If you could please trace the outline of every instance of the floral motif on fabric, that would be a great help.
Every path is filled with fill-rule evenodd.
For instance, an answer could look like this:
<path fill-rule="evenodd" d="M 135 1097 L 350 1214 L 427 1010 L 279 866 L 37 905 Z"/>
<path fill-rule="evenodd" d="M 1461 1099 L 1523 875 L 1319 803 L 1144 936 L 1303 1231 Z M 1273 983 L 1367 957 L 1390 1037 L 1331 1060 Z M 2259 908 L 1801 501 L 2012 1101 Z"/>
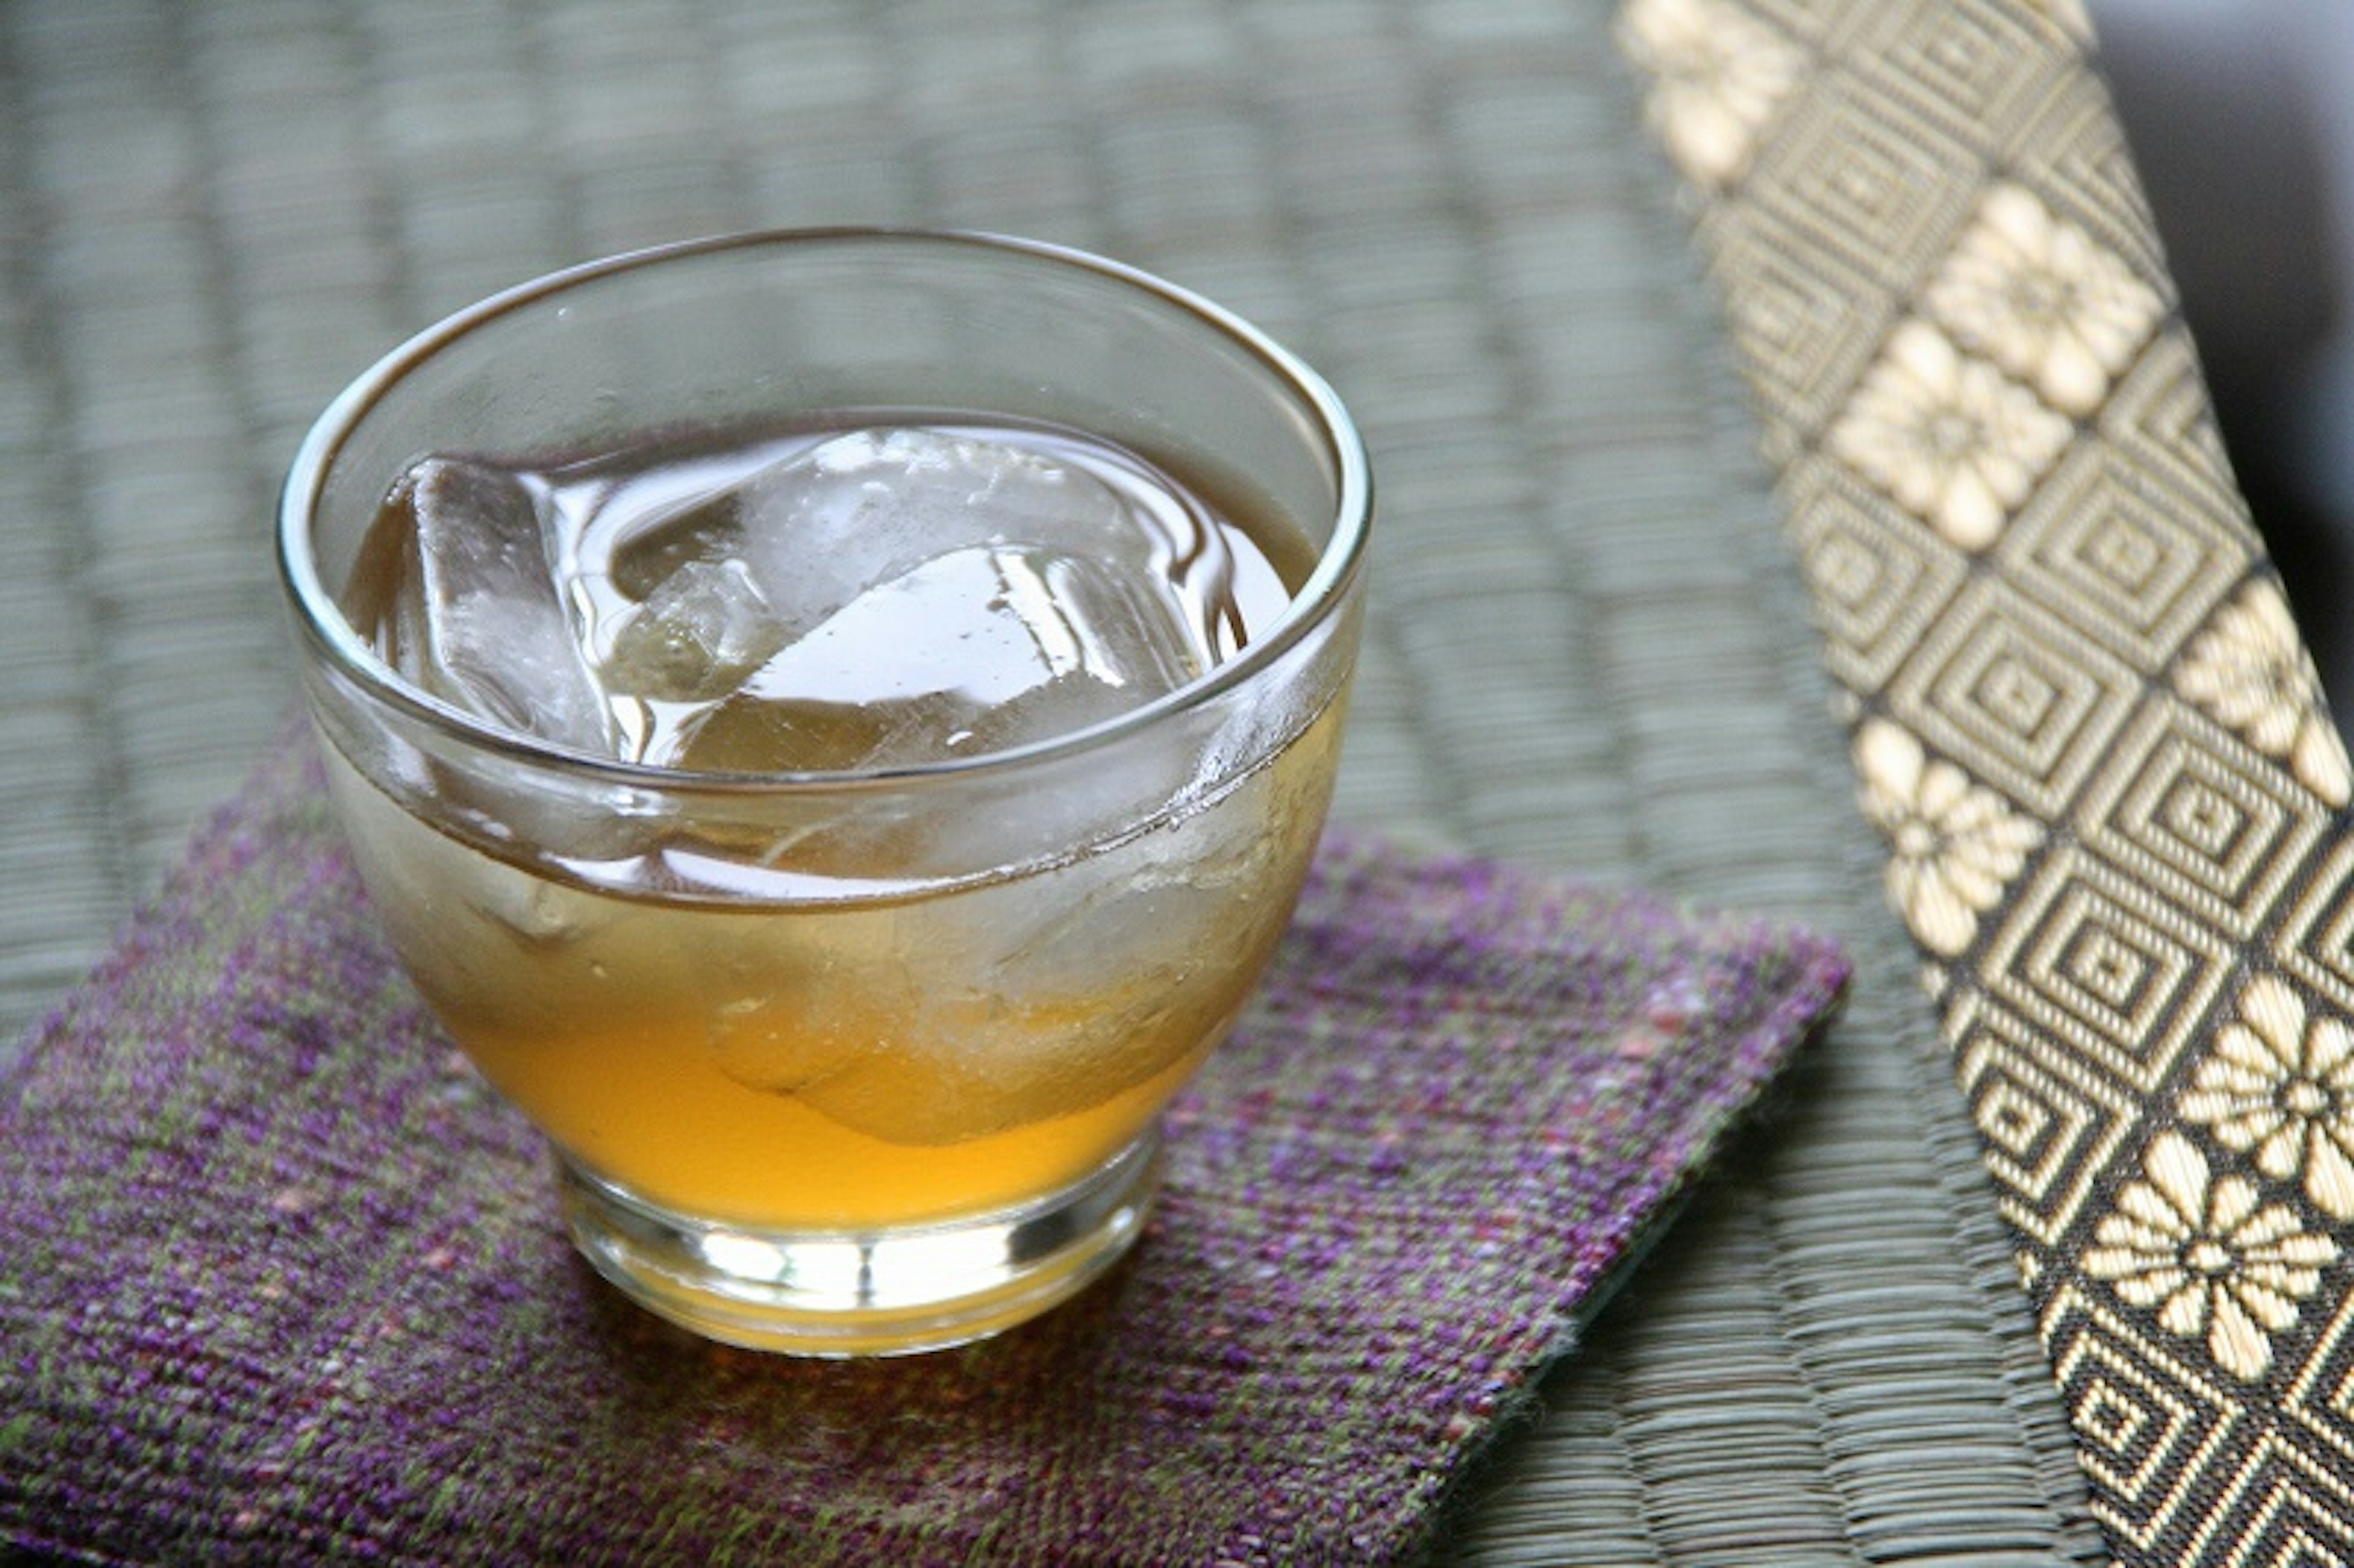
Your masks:
<path fill-rule="evenodd" d="M 2050 405 L 2067 414 L 2083 418 L 2100 407 L 2114 379 L 2148 336 L 2165 309 L 2160 295 L 2080 227 L 2056 217 L 2042 200 L 2021 185 L 1995 185 L 1925 296 L 1929 310 L 1957 341 L 1986 355 L 2011 376 L 2034 387 Z"/>
<path fill-rule="evenodd" d="M 2336 1219 L 2354 1218 L 2354 1028 L 2337 1016 L 2310 1017 L 2304 1000 L 2283 979 L 2266 974 L 2251 981 L 2241 997 L 2238 1019 L 2220 1030 L 2211 1053 L 2200 1065 L 2179 1108 L 2186 1120 L 2205 1126 L 2221 1146 L 2250 1156 L 2259 1171 L 2274 1181 L 2298 1182 L 2316 1207 Z"/>
<path fill-rule="evenodd" d="M 2102 1218 L 2082 1262 L 2090 1277 L 2108 1282 L 2121 1301 L 2152 1310 L 2158 1328 L 2177 1339 L 2202 1340 L 2216 1364 L 2243 1382 L 2263 1378 L 2274 1363 L 2274 1337 L 2296 1323 L 2301 1303 L 2318 1288 L 2322 1269 L 2336 1260 L 2338 1248 L 2327 1236 L 2306 1230 L 2296 1213 L 2282 1202 L 2266 1203 L 2257 1184 L 2237 1174 L 2214 1178 L 2204 1153 L 2185 1135 L 2169 1129 L 2153 1139 L 2144 1156 L 2142 1175 L 2119 1192 L 2115 1210 Z"/>
<path fill-rule="evenodd" d="M 1873 719 L 1859 729 L 1854 747 L 1864 810 L 1891 842 L 1885 880 L 1890 901 L 1922 944 L 1939 955 L 1958 955 L 1976 938 L 1981 916 L 1995 907 L 2044 835 L 2041 826 L 1950 762 L 1927 758 L 1917 738 L 1892 721 Z"/>
<path fill-rule="evenodd" d="M 1634 0 L 1620 15 L 1622 47 L 1654 77 L 1646 110 L 1653 130 L 1683 175 L 1699 185 L 1721 187 L 1740 179 L 1755 155 L 1759 134 L 1806 73 L 1807 58 L 1797 47 L 1745 12 L 1712 0 Z"/>
<path fill-rule="evenodd" d="M 1918 318 L 1901 325 L 1829 437 L 1829 450 L 1883 487 L 1897 502 L 1960 548 L 1980 552 L 1998 541 L 2011 514 L 2072 436 L 2072 424 L 1988 361 L 1964 353 L 1938 327 Z"/>
<path fill-rule="evenodd" d="M 2296 779 L 2329 806 L 2345 806 L 2354 792 L 2346 748 L 2323 705 L 2317 672 L 2297 630 L 2285 596 L 2275 580 L 2258 577 L 2221 610 L 2188 649 L 2172 679 L 2178 692 L 2264 755 L 2285 760 Z"/>

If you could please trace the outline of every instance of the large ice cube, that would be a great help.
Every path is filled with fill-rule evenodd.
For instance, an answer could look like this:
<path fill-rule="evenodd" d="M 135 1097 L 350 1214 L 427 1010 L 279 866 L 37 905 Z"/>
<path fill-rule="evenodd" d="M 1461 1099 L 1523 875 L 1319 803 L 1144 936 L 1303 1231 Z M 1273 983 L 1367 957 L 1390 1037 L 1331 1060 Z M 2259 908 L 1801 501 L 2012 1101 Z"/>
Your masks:
<path fill-rule="evenodd" d="M 1076 730 L 1160 696 L 1198 673 L 1184 633 L 1163 606 L 1107 563 L 1037 547 L 978 546 L 948 550 L 864 590 L 806 635 L 788 644 L 684 732 L 676 762 L 701 769 L 821 770 L 901 767 L 995 752 Z"/>
<path fill-rule="evenodd" d="M 580 569 L 592 575 L 601 572 L 624 599 L 641 602 L 655 596 L 668 578 L 683 569 L 741 559 L 746 542 L 738 494 L 722 482 L 717 488 L 688 489 L 683 498 L 668 486 L 657 488 L 642 476 L 633 482 L 592 482 L 575 504 L 584 515 L 579 547 Z"/>
<path fill-rule="evenodd" d="M 738 979 L 727 994 L 716 998 L 708 1014 L 708 1039 L 714 1064 L 733 1081 L 766 1093 L 790 1094 L 854 1068 L 878 1049 L 876 1019 L 889 1017 L 894 1000 L 885 976 L 871 968 L 854 968 L 854 985 L 822 966 L 797 965 L 783 954 L 770 954 L 763 970 Z M 901 1006 L 914 1006 L 911 996 Z"/>
<path fill-rule="evenodd" d="M 1144 505 L 1084 467 L 1004 442 L 938 429 L 886 428 L 854 430 L 830 438 L 751 477 L 737 494 L 747 565 L 784 623 L 798 635 L 865 592 L 951 552 L 980 546 L 1044 550 L 1087 560 L 1123 581 L 1159 586 L 1182 630 L 1176 583 L 1193 557 L 1221 547 L 1214 532 L 1182 508 Z M 1206 664 L 1214 649 L 1195 648 L 1194 660 Z M 1148 489 L 1140 493 L 1166 502 L 1166 493 Z"/>
<path fill-rule="evenodd" d="M 886 1142 L 923 1147 L 958 1143 L 1099 1106 L 1177 1065 L 1230 1024 L 1236 990 L 1186 987 L 1181 976 L 1147 969 L 1134 973 L 1119 988 L 1074 997 L 1023 998 L 994 992 L 928 1000 L 914 1026 L 879 1049 L 848 1055 L 794 1087 L 798 1098 L 835 1120 Z"/>
<path fill-rule="evenodd" d="M 419 463 L 387 501 L 388 523 L 372 531 L 354 576 L 349 608 L 355 625 L 373 630 L 379 653 L 410 682 L 482 717 L 511 729 L 610 755 L 615 743 L 612 715 L 590 671 L 565 596 L 562 540 L 542 505 L 542 492 L 528 476 L 462 458 L 436 457 Z"/>

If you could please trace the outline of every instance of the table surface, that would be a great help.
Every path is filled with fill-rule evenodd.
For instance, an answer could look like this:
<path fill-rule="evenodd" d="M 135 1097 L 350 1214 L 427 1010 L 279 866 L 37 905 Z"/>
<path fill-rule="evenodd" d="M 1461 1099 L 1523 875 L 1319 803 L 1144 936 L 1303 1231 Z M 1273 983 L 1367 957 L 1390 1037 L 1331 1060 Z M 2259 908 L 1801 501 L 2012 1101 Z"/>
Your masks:
<path fill-rule="evenodd" d="M 292 702 L 292 656 L 269 558 L 273 489 L 301 429 L 337 387 L 395 340 L 492 289 L 585 257 L 693 233 L 840 221 L 974 227 L 1073 243 L 1129 260 L 1233 305 L 1323 368 L 1361 418 L 1376 458 L 1382 512 L 1370 632 L 1337 816 L 1405 835 L 1804 919 L 1849 944 L 1859 968 L 1847 1018 L 1799 1066 L 1789 1104 L 1713 1180 L 1548 1386 L 1548 1415 L 1481 1475 L 1449 1560 L 1488 1563 L 2094 1563 L 2105 1558 L 1908 937 L 1882 902 L 1879 842 L 1856 811 L 1844 730 L 1675 172 L 1652 142 L 1604 0 L 1140 0 L 1103 7 L 1040 0 L 520 0 L 492 6 L 445 0 L 23 0 L 0 9 L 0 513 L 14 558 L 1 579 L 0 1034 L 16 1037 L 88 967 L 209 805 L 231 793 Z"/>

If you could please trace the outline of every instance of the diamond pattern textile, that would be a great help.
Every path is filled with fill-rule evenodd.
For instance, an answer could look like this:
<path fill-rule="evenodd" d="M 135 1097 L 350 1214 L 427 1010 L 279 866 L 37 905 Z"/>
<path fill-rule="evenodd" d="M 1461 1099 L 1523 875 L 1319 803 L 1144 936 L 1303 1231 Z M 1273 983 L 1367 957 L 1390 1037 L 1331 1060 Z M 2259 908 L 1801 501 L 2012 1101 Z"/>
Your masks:
<path fill-rule="evenodd" d="M 1621 42 L 1649 75 L 1651 125 L 1685 181 L 1850 721 L 1863 811 L 1886 841 L 1886 895 L 1917 943 L 2101 1520 L 2121 1563 L 2354 1562 L 2354 845 L 2348 762 L 2276 576 L 2236 494 L 2152 230 L 2085 50 L 2090 29 L 2072 0 L 1634 1 L 1621 12 Z"/>

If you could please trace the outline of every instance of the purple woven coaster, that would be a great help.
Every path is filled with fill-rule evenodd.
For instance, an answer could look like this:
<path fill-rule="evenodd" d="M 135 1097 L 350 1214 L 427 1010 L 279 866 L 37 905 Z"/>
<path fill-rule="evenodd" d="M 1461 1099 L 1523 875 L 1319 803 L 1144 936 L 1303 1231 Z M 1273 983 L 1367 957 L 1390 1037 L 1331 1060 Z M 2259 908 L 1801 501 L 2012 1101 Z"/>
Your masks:
<path fill-rule="evenodd" d="M 1258 1005 L 1172 1115 L 1171 1167 L 1157 1219 L 1135 1255 L 1082 1298 L 993 1342 L 933 1356 L 865 1364 L 781 1361 L 693 1341 L 625 1303 L 577 1261 L 560 1230 L 536 1136 L 488 1094 L 429 1021 L 378 941 L 302 749 L 275 760 L 198 840 L 164 895 L 46 1027 L 0 1097 L 0 1541 L 90 1561 L 263 1563 L 370 1557 L 456 1563 L 1365 1563 L 1427 1551 L 1449 1488 L 1571 1341 L 1582 1300 L 1624 1259 L 1798 1041 L 1836 1004 L 1847 966 L 1820 938 L 1487 863 L 1416 858 L 1346 836 L 1331 840 Z"/>

